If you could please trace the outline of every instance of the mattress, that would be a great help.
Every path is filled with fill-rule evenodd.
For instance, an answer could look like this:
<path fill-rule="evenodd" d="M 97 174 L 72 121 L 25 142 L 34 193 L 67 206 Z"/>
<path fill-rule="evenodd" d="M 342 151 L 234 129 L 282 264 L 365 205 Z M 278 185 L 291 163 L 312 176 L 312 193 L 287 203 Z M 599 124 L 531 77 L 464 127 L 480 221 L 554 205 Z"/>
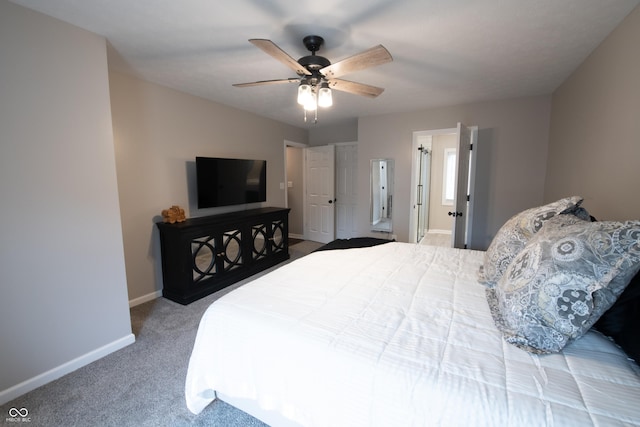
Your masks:
<path fill-rule="evenodd" d="M 485 297 L 485 288 L 475 280 L 484 252 L 394 242 L 374 247 L 315 252 L 282 267 L 243 286 L 214 302 L 202 317 L 189 365 L 185 387 L 187 407 L 197 414 L 220 394 L 235 400 L 252 402 L 261 411 L 279 413 L 284 420 L 304 426 L 402 426 L 591 425 L 640 425 L 640 370 L 619 348 L 594 330 L 556 354 L 537 356 L 505 343 L 492 319 Z"/>

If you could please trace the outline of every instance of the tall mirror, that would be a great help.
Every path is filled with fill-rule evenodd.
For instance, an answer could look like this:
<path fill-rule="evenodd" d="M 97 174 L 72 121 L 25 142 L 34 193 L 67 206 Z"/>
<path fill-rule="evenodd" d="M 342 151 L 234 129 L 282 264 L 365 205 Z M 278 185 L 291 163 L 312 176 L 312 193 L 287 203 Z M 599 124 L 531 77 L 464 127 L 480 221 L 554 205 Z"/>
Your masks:
<path fill-rule="evenodd" d="M 371 231 L 386 232 L 392 232 L 393 191 L 394 187 L 394 159 L 372 159 L 370 167 L 370 185 L 371 189 L 370 202 L 370 219 Z"/>

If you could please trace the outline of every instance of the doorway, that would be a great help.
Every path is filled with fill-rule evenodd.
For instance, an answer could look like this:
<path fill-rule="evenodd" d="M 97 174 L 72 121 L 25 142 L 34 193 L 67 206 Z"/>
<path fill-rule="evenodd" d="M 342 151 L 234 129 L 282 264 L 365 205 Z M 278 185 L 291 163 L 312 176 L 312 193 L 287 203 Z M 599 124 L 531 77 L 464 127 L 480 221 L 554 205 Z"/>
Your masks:
<path fill-rule="evenodd" d="M 420 131 L 414 132 L 412 143 L 412 184 L 410 214 L 410 230 L 409 241 L 415 243 L 427 241 L 431 244 L 461 248 L 468 247 L 470 243 L 472 222 L 475 161 L 472 150 L 477 139 L 477 127 L 467 127 L 459 122 L 456 128 Z"/>
<path fill-rule="evenodd" d="M 356 219 L 357 207 L 357 142 L 338 143 L 313 147 L 285 140 L 284 145 L 285 166 L 284 181 L 281 186 L 285 191 L 285 206 L 291 209 L 289 217 L 289 234 L 290 238 L 310 240 L 325 243 L 337 238 L 346 239 L 358 236 Z"/>
<path fill-rule="evenodd" d="M 289 216 L 289 237 L 296 239 L 304 239 L 304 191 L 305 187 L 304 176 L 304 149 L 307 145 L 290 141 L 284 140 L 284 162 L 285 166 L 284 177 L 284 181 L 281 185 L 284 190 L 285 206 L 290 209 Z"/>
<path fill-rule="evenodd" d="M 412 241 L 420 242 L 424 237 L 428 227 L 429 219 L 429 209 L 430 187 L 431 170 L 433 135 L 418 135 L 414 138 L 413 151 L 413 165 L 412 188 L 415 189 L 415 203 L 413 204 L 415 211 L 415 218 L 416 224 L 412 229 L 414 236 Z"/>

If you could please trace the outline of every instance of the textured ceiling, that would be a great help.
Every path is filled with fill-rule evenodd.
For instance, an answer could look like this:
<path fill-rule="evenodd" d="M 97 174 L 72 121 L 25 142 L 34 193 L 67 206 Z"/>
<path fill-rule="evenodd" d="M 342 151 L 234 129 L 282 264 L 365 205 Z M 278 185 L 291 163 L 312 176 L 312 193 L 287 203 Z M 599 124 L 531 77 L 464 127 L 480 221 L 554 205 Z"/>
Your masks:
<path fill-rule="evenodd" d="M 456 104 L 550 93 L 566 79 L 640 1 L 635 0 L 327 0 L 310 2 L 305 0 L 235 0 L 231 2 L 200 0 L 11 0 L 17 4 L 39 11 L 106 37 L 110 45 L 110 67 L 185 92 L 300 127 L 315 126 L 303 122 L 301 109 L 295 102 L 296 86 L 287 84 L 245 88 L 232 87 L 233 83 L 296 77 L 295 73 L 248 42 L 250 38 L 269 38 L 296 59 L 308 54 L 302 43 L 304 35 L 317 34 L 326 40 L 319 54 L 335 62 L 378 44 L 383 44 L 392 54 L 394 61 L 374 68 L 345 75 L 345 79 L 385 88 L 385 92 L 374 100 L 334 90 L 334 106 L 329 109 L 319 109 L 319 127 L 368 115 L 407 111 Z"/>

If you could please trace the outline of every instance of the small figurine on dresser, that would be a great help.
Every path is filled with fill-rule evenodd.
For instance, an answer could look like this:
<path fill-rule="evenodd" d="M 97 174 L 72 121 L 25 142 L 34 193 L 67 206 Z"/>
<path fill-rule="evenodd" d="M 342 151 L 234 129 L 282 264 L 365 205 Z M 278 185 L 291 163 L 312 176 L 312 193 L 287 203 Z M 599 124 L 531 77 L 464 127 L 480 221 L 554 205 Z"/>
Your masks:
<path fill-rule="evenodd" d="M 186 220 L 185 211 L 177 205 L 173 205 L 171 208 L 163 210 L 162 211 L 163 222 L 172 224 L 176 222 L 182 222 Z"/>

